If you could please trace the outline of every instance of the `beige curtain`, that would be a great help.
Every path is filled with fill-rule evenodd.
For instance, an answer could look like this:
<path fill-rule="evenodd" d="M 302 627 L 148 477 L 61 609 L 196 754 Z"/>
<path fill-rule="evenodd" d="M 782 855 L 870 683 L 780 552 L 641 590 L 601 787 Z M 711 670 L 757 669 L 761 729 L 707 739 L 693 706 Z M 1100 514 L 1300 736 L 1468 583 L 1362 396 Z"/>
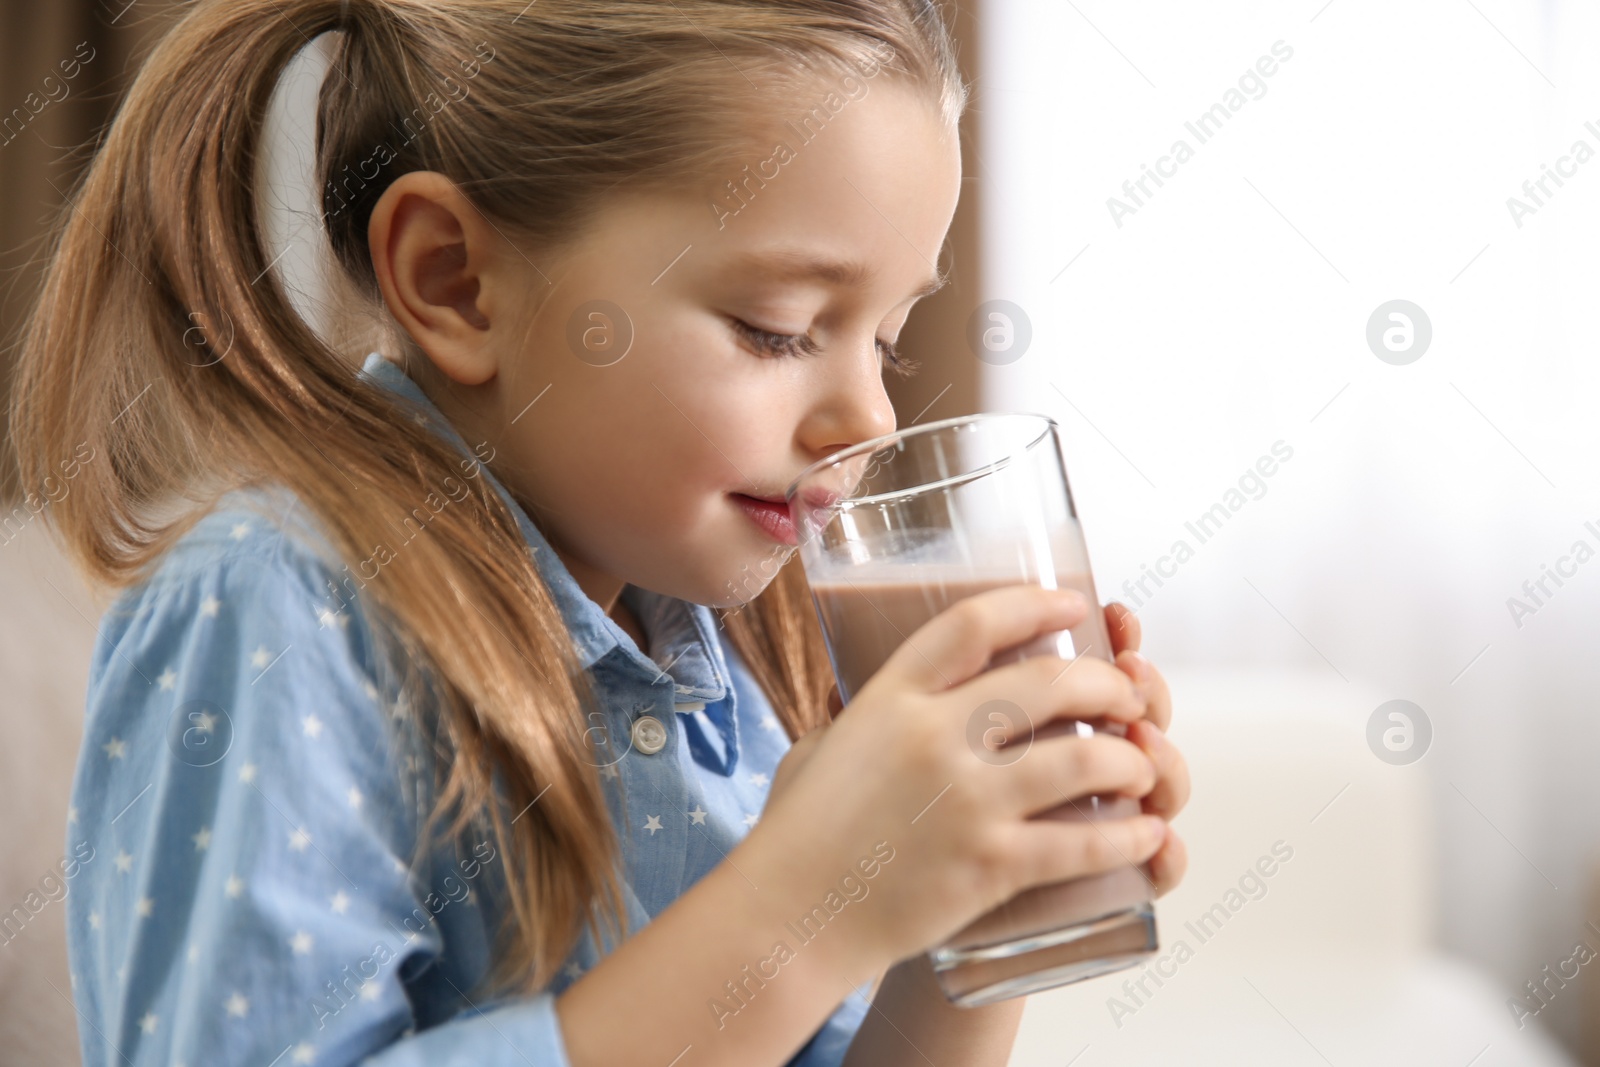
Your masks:
<path fill-rule="evenodd" d="M 14 354 L 24 316 L 36 295 L 40 264 L 46 252 L 47 224 L 66 199 L 139 61 L 180 5 L 171 0 L 0 0 L 0 397 L 8 395 Z M 0 410 L 0 501 L 14 501 L 19 494 L 4 409 Z"/>

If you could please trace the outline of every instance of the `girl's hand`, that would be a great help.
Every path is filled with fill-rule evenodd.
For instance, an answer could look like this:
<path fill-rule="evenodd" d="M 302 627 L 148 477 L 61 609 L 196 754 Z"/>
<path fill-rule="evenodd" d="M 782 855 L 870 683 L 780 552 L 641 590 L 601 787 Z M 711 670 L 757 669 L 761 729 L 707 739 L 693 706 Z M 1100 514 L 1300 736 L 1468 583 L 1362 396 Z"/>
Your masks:
<path fill-rule="evenodd" d="M 770 806 L 773 798 L 783 790 L 798 768 L 807 760 L 829 724 L 824 723 L 796 739 L 775 768 L 772 782 L 769 788 L 766 804 Z M 827 702 L 830 723 L 843 709 L 843 704 L 836 685 L 830 687 Z"/>
<path fill-rule="evenodd" d="M 1021 585 L 990 590 L 958 602 L 910 635 L 851 702 L 850 713 L 801 739 L 777 771 L 765 814 L 740 847 L 761 857 L 763 889 L 776 883 L 802 914 L 848 876 L 866 890 L 841 913 L 858 966 L 868 975 L 935 944 L 1025 888 L 1145 862 L 1167 841 L 1164 820 L 1145 816 L 1094 823 L 1028 818 L 1071 799 L 1103 792 L 1145 797 L 1163 780 L 1158 767 L 1133 741 L 1110 735 L 1037 737 L 1024 759 L 997 762 L 970 739 L 991 728 L 986 706 L 1002 699 L 1024 710 L 1036 729 L 1053 718 L 1108 719 L 1131 724 L 1145 716 L 1149 703 L 1127 674 L 1101 659 L 1085 659 L 1070 671 L 1060 657 L 1042 656 L 983 671 L 995 653 L 1081 622 L 1090 605 L 1076 592 Z M 1164 683 L 1146 685 L 1166 717 Z M 876 847 L 888 860 L 860 868 Z"/>
<path fill-rule="evenodd" d="M 1129 727 L 1128 736 L 1141 747 L 1156 766 L 1159 777 L 1154 789 L 1141 800 L 1142 811 L 1159 815 L 1169 822 L 1185 806 L 1190 794 L 1190 779 L 1186 762 L 1181 754 L 1164 736 L 1171 719 L 1171 700 L 1167 683 L 1158 670 L 1139 652 L 1142 630 L 1138 617 L 1120 603 L 1110 603 L 1104 611 L 1116 663 L 1136 684 L 1145 686 L 1148 702 L 1145 718 Z M 1150 860 L 1148 869 L 1158 896 L 1165 894 L 1181 880 L 1187 868 L 1187 853 L 1184 841 L 1168 826 L 1165 842 Z"/>
<path fill-rule="evenodd" d="M 1111 602 L 1103 610 L 1116 664 L 1146 693 L 1147 705 L 1144 720 L 1129 727 L 1129 736 L 1155 764 L 1159 776 L 1155 788 L 1141 800 L 1142 810 L 1170 821 L 1183 809 L 1191 793 L 1190 775 L 1183 755 L 1164 737 L 1171 720 L 1170 690 L 1162 674 L 1139 651 L 1143 630 L 1137 616 L 1121 603 Z M 1148 869 L 1160 897 L 1181 881 L 1187 869 L 1187 845 L 1169 825 L 1166 839 L 1152 858 Z M 777 795 L 814 750 L 828 724 L 823 724 L 796 740 L 777 767 L 768 800 Z M 844 707 L 836 685 L 830 688 L 827 700 L 830 721 L 841 713 Z"/>

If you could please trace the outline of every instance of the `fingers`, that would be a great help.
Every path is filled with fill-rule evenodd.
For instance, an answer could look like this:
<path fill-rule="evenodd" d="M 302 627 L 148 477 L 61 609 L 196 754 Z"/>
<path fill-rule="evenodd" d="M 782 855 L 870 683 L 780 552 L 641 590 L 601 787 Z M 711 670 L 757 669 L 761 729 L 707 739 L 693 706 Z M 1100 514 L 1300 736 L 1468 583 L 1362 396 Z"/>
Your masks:
<path fill-rule="evenodd" d="M 1145 694 L 1147 702 L 1146 718 L 1154 721 L 1163 731 L 1169 727 L 1171 718 L 1171 696 L 1166 680 L 1148 659 L 1135 650 L 1125 649 L 1117 653 L 1115 663 Z"/>
<path fill-rule="evenodd" d="M 1112 734 L 1099 733 L 1087 736 L 1062 736 L 1037 738 L 1010 769 L 1006 787 L 1026 814 L 1033 815 L 1093 794 L 1118 794 L 1131 798 L 1145 797 L 1159 781 L 1156 765 L 1139 746 Z"/>
<path fill-rule="evenodd" d="M 1104 606 L 1105 619 L 1114 655 L 1124 650 L 1138 651 L 1142 638 L 1142 627 L 1136 615 L 1124 605 L 1118 602 L 1111 602 Z"/>
<path fill-rule="evenodd" d="M 1154 766 L 1157 778 L 1152 789 L 1143 795 L 1143 810 L 1170 820 L 1183 808 L 1190 796 L 1191 782 L 1186 762 L 1179 750 L 1148 719 L 1129 725 L 1128 738 L 1140 748 Z"/>
<path fill-rule="evenodd" d="M 1166 839 L 1166 823 L 1157 817 L 1141 815 L 1136 817 L 1085 822 L 1042 820 L 1031 821 L 1022 828 L 1018 847 L 1021 853 L 1020 865 L 1025 887 L 1076 878 L 1141 864 L 1153 856 Z"/>
<path fill-rule="evenodd" d="M 1068 661 L 1054 656 L 1037 656 L 990 670 L 952 690 L 944 699 L 964 715 L 969 715 L 989 701 L 1000 700 L 1020 709 L 1037 732 L 1052 720 L 1061 718 L 1086 719 L 1106 718 L 1127 724 L 1146 715 L 1146 702 L 1128 675 L 1105 660 L 1085 655 Z"/>
<path fill-rule="evenodd" d="M 938 692 L 960 684 L 976 675 L 997 652 L 1025 643 L 1044 632 L 1070 628 L 1086 618 L 1089 607 L 1086 597 L 1072 589 L 1047 589 L 1031 585 L 1015 585 L 990 590 L 962 599 L 918 628 L 893 652 L 874 678 L 887 675 L 924 692 Z"/>
<path fill-rule="evenodd" d="M 1155 884 L 1157 897 L 1165 894 L 1182 880 L 1188 866 L 1188 855 L 1185 843 L 1169 825 L 1163 843 L 1149 861 L 1148 870 L 1150 880 Z"/>

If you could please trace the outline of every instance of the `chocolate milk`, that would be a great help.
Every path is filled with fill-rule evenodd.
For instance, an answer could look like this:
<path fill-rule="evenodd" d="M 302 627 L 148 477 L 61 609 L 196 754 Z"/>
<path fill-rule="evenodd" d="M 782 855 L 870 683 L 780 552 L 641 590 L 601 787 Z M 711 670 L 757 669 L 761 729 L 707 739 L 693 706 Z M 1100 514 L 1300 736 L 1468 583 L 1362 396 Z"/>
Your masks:
<path fill-rule="evenodd" d="M 1017 576 L 974 577 L 970 567 L 921 563 L 845 568 L 837 580 L 811 581 L 811 589 L 825 630 L 841 696 L 847 703 L 895 650 L 928 620 L 959 600 L 990 589 L 1017 584 L 1039 584 L 1037 579 Z M 1144 871 L 1132 865 L 1105 873 L 1032 888 L 975 920 L 936 951 L 936 958 L 961 958 L 990 946 L 1008 944 L 1114 914 L 1150 901 L 1154 893 Z M 1041 653 L 1069 659 L 1081 654 L 1112 660 L 1109 638 L 1088 572 L 1057 573 L 1056 586 L 1080 590 L 1092 606 L 1085 620 L 1069 630 L 1050 633 L 993 655 L 985 670 Z M 1033 817 L 1080 822 L 1139 815 L 1140 800 L 1113 794 L 1078 797 Z M 980 985 L 1038 971 L 1042 957 L 995 959 L 963 975 L 962 981 Z M 1092 727 L 1071 719 L 1034 724 L 1033 742 L 1063 734 L 1087 734 Z M 1099 952 L 1102 947 L 1064 945 L 1052 950 L 1065 965 L 1078 954 Z M 1121 723 L 1097 722 L 1100 731 L 1125 735 Z M 883 580 L 888 570 L 915 577 L 914 581 Z"/>
<path fill-rule="evenodd" d="M 890 581 L 871 576 L 889 568 L 846 570 L 840 579 L 812 581 L 810 587 L 826 634 L 841 696 L 846 702 L 918 628 L 957 601 L 990 589 L 1019 584 L 1041 584 L 1037 580 L 1014 576 L 974 577 L 970 568 L 936 564 L 897 565 L 893 569 L 915 577 L 915 581 Z M 1033 641 L 996 654 L 987 666 L 994 667 L 1032 655 L 1047 654 L 1069 659 L 1081 654 L 1112 658 L 1102 612 L 1096 601 L 1090 576 L 1085 572 L 1056 574 L 1055 585 L 1082 591 L 1092 608 L 1083 622 L 1069 630 L 1041 635 Z"/>

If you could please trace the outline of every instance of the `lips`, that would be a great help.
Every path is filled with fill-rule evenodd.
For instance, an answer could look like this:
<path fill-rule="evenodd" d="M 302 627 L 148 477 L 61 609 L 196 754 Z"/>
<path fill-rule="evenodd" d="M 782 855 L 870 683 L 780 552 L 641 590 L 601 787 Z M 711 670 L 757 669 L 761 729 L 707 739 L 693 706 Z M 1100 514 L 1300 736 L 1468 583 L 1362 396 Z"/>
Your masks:
<path fill-rule="evenodd" d="M 797 536 L 787 503 L 783 498 L 766 499 L 736 492 L 728 494 L 752 522 L 771 538 L 780 543 L 791 546 L 797 545 Z"/>

